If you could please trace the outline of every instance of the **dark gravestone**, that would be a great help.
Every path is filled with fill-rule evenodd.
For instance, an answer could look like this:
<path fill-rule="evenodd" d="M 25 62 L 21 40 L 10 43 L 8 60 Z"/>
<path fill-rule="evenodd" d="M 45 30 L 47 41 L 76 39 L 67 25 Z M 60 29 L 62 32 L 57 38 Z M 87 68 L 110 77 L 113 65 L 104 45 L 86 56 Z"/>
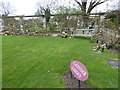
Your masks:
<path fill-rule="evenodd" d="M 111 66 L 113 68 L 118 68 L 116 69 L 120 68 L 120 60 L 108 60 L 108 62 Z"/>

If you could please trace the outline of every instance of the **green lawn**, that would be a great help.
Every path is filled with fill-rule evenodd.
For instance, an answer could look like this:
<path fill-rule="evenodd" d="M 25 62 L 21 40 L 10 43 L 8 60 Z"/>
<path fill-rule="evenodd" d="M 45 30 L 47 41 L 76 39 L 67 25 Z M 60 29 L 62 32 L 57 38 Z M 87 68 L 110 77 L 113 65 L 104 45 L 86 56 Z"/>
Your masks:
<path fill-rule="evenodd" d="M 95 53 L 92 49 L 92 46 L 96 46 L 96 44 L 89 43 L 89 39 L 79 38 L 69 38 L 49 37 L 29 36 L 3 36 L 2 39 L 2 61 L 3 65 L 2 68 L 3 72 L 2 83 L 3 88 L 65 88 L 65 84 L 61 76 L 64 73 L 70 72 L 70 63 L 75 60 L 79 61 L 85 65 L 88 70 L 89 74 L 89 77 L 87 81 L 86 79 L 86 83 L 92 88 L 117 88 L 118 86 L 118 69 L 114 69 L 110 67 L 106 60 L 109 59 L 114 59 L 118 58 L 118 55 L 114 55 L 106 51 L 104 53 L 100 54 Z"/>

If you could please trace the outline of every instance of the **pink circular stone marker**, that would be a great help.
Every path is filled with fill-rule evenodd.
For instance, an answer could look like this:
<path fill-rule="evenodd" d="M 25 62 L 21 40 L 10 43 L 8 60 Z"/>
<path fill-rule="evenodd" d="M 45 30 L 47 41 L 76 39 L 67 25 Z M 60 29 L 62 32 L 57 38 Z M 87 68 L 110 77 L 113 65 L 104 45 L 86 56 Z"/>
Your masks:
<path fill-rule="evenodd" d="M 78 61 L 72 61 L 70 65 L 70 69 L 72 73 L 78 80 L 83 81 L 87 80 L 88 76 L 88 72 L 86 68 L 83 64 Z"/>

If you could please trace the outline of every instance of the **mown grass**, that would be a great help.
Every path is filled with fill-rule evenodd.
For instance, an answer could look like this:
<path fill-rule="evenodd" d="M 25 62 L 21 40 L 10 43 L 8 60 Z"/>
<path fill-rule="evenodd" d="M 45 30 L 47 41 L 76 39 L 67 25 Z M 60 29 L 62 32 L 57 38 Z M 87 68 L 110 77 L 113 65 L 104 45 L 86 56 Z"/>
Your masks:
<path fill-rule="evenodd" d="M 28 37 L 22 36 L 3 36 L 2 45 L 3 52 L 2 53 L 3 71 L 3 75 L 2 79 L 3 79 L 2 85 L 3 83 L 3 88 L 64 88 L 66 87 L 64 82 L 62 79 L 61 75 L 64 73 L 70 72 L 70 63 L 75 60 L 79 61 L 85 65 L 88 70 L 89 74 L 89 77 L 87 81 L 86 79 L 86 83 L 92 88 L 117 88 L 118 86 L 118 69 L 114 69 L 110 66 L 106 60 L 111 58 L 114 59 L 118 58 L 118 55 L 114 55 L 110 53 L 106 50 L 102 54 L 98 54 L 96 53 L 92 50 L 92 46 L 96 46 L 96 44 L 89 43 L 89 39 L 81 38 L 69 38 L 49 37 L 42 37 L 26 36 Z"/>

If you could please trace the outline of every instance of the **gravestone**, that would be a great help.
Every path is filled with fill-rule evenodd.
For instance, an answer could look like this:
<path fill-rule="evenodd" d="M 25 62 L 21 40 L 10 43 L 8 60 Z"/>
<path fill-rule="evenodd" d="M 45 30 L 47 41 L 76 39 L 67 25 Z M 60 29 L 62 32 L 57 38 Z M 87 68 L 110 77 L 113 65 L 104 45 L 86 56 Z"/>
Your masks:
<path fill-rule="evenodd" d="M 118 68 L 116 69 L 120 68 L 120 60 L 107 60 L 109 64 L 110 64 L 112 68 Z"/>

